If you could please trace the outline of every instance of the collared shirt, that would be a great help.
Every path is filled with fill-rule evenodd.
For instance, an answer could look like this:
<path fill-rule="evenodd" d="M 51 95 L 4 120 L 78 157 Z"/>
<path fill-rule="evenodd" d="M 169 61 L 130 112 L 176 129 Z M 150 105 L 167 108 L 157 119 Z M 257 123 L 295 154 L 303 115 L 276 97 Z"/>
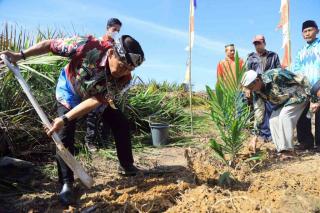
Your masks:
<path fill-rule="evenodd" d="M 104 40 L 99 40 L 91 36 L 79 37 L 81 36 L 74 36 L 76 37 L 61 39 L 53 39 L 50 46 L 50 51 L 54 54 L 70 58 L 70 62 L 66 66 L 61 72 L 58 81 L 56 89 L 56 97 L 59 102 L 68 108 L 72 108 L 79 104 L 83 100 L 95 96 L 101 103 L 110 104 L 110 101 L 117 100 L 117 96 L 120 91 L 131 79 L 131 75 L 125 76 L 121 78 L 117 79 L 111 76 L 107 58 L 107 50 L 112 47 L 112 42 Z"/>
<path fill-rule="evenodd" d="M 225 60 L 221 60 L 218 64 L 217 69 L 217 79 L 223 78 L 223 80 L 226 76 L 226 73 L 230 71 L 231 68 L 231 70 L 234 76 L 235 76 L 236 71 L 236 67 L 235 60 L 233 60 L 229 58 L 225 58 Z M 239 65 L 241 70 L 244 64 L 243 60 L 240 57 L 239 60 Z"/>
<path fill-rule="evenodd" d="M 320 39 L 316 38 L 311 44 L 307 44 L 298 52 L 293 69 L 294 73 L 299 73 L 305 75 L 309 80 L 312 86 L 313 85 L 319 80 L 320 80 Z"/>
<path fill-rule="evenodd" d="M 265 54 L 264 56 L 260 56 L 258 53 L 254 52 L 249 54 L 247 60 L 247 70 L 253 70 L 260 74 L 264 73 L 267 70 L 278 68 L 281 68 L 281 66 L 278 54 L 277 54 L 274 52 L 266 50 Z"/>
<path fill-rule="evenodd" d="M 260 91 L 256 91 L 257 100 L 254 104 L 255 114 L 255 126 L 259 125 L 262 122 L 265 109 L 264 101 L 269 101 L 277 108 L 294 104 L 299 104 L 307 101 L 310 96 L 310 91 L 311 87 L 309 82 L 307 78 L 303 75 L 295 74 L 292 72 L 279 68 L 275 69 L 269 70 L 262 74 L 261 78 L 264 84 L 264 88 Z"/>

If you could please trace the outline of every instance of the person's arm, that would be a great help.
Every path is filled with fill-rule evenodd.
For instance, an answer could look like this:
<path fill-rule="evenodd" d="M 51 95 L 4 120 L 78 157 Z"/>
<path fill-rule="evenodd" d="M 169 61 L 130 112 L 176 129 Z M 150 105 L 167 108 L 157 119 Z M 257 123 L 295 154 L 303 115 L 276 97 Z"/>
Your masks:
<path fill-rule="evenodd" d="M 217 66 L 217 83 L 219 80 L 223 75 L 223 69 L 221 65 L 221 62 L 219 62 Z"/>
<path fill-rule="evenodd" d="M 262 122 L 264 118 L 265 108 L 265 104 L 263 100 L 256 95 L 255 94 L 254 106 L 254 125 L 252 133 L 253 133 L 253 136 L 249 144 L 249 149 L 254 152 L 256 151 L 256 144 L 258 140 L 258 137 L 260 133 L 259 127 Z"/>
<path fill-rule="evenodd" d="M 257 135 L 259 134 L 259 128 L 258 128 L 263 121 L 264 120 L 265 112 L 265 103 L 263 99 L 261 98 L 256 94 L 255 94 L 253 103 L 254 109 L 254 134 Z"/>
<path fill-rule="evenodd" d="M 250 55 L 250 53 L 247 57 L 246 64 L 246 70 L 254 70 L 252 66 L 253 62 L 252 64 L 252 59 Z"/>
<path fill-rule="evenodd" d="M 74 108 L 65 114 L 69 122 L 89 113 L 91 111 L 100 105 L 102 103 L 95 97 L 91 97 L 82 102 Z M 50 129 L 46 129 L 47 131 L 48 136 L 50 136 L 54 133 L 52 132 L 57 132 L 63 127 L 64 123 L 62 117 L 57 117 L 59 118 L 55 118 L 52 124 L 52 128 Z"/>
<path fill-rule="evenodd" d="M 5 51 L 0 52 L 0 55 L 3 54 L 7 56 L 12 63 L 15 63 L 20 60 L 24 58 L 22 57 L 28 58 L 26 57 L 41 55 L 50 52 L 50 48 L 51 40 L 44 40 L 33 46 L 23 51 L 24 57 L 21 52 L 15 52 L 7 50 Z M 2 63 L 1 61 L 0 63 Z"/>

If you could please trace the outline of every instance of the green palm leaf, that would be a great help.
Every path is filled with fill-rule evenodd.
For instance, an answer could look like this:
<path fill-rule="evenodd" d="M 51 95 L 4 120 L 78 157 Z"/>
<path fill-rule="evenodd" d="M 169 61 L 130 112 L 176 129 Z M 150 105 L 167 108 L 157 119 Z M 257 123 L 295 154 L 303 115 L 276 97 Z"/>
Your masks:
<path fill-rule="evenodd" d="M 245 129 L 248 125 L 250 119 L 252 115 L 248 106 L 242 100 L 239 95 L 241 91 L 240 84 L 245 68 L 240 66 L 238 54 L 236 52 L 235 62 L 236 68 L 234 73 L 230 64 L 223 69 L 225 69 L 223 77 L 219 78 L 214 91 L 207 86 L 206 89 L 208 94 L 211 113 L 211 117 L 216 125 L 221 137 L 221 141 L 220 143 L 215 139 L 210 140 L 210 146 L 221 160 L 222 159 L 227 165 L 233 165 L 233 162 L 243 145 L 243 141 L 245 133 Z M 230 155 L 230 164 L 227 163 L 226 154 Z"/>

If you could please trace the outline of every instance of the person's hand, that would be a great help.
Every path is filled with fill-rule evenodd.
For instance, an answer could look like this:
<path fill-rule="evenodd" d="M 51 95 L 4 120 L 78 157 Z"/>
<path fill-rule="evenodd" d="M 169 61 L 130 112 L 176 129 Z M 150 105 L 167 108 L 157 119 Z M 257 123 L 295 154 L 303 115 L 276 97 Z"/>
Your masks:
<path fill-rule="evenodd" d="M 52 123 L 52 127 L 50 128 L 47 126 L 44 127 L 46 132 L 49 137 L 51 137 L 54 132 L 58 132 L 64 125 L 64 120 L 63 122 L 62 118 L 58 117 L 57 119 L 56 117 Z"/>
<path fill-rule="evenodd" d="M 11 63 L 16 64 L 16 62 L 22 59 L 22 56 L 20 52 L 16 52 L 5 50 L 7 51 L 4 51 L 0 52 L 0 55 L 4 54 L 5 55 L 6 55 L 8 59 Z M 0 64 L 4 64 L 3 60 L 0 59 Z"/>
<path fill-rule="evenodd" d="M 313 114 L 314 113 L 318 111 L 320 107 L 320 103 L 310 103 L 310 110 Z"/>

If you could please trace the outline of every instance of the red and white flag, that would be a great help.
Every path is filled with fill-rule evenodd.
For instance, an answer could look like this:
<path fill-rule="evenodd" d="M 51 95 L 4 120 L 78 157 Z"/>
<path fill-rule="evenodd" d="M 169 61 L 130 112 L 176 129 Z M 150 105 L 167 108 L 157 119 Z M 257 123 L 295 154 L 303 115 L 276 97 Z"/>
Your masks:
<path fill-rule="evenodd" d="M 191 48 L 193 48 L 194 42 L 194 35 L 195 37 L 194 33 L 195 35 L 194 30 L 194 14 L 196 6 L 196 0 L 190 0 L 190 16 L 189 25 L 190 25 L 189 27 L 191 39 L 190 38 L 191 42 L 191 45 L 190 43 Z"/>
<path fill-rule="evenodd" d="M 281 0 L 280 12 L 281 16 L 279 25 L 277 27 L 282 29 L 283 42 L 282 43 L 282 48 L 284 48 L 284 54 L 281 63 L 283 68 L 289 67 L 291 64 L 291 45 L 290 41 L 289 22 L 289 0 Z"/>
<path fill-rule="evenodd" d="M 190 5 L 189 22 L 189 46 L 185 49 L 190 52 L 194 45 L 195 32 L 194 31 L 194 17 L 196 6 L 196 0 L 190 0 Z M 186 70 L 184 83 L 188 83 L 190 81 L 191 77 L 191 68 L 190 64 L 191 60 L 189 57 L 187 64 L 187 70 Z"/>

